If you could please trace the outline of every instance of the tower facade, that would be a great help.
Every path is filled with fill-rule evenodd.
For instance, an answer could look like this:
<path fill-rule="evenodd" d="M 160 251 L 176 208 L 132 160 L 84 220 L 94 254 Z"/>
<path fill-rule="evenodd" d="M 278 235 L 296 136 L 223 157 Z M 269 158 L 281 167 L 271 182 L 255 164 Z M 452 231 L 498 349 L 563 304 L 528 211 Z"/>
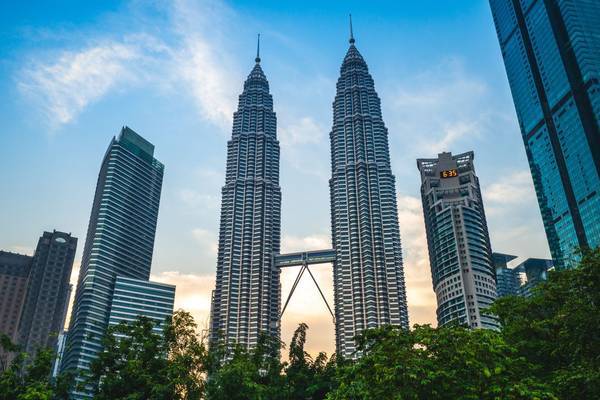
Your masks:
<path fill-rule="evenodd" d="M 280 149 L 276 133 L 276 116 L 273 110 L 273 100 L 257 54 L 256 63 L 245 83 L 233 120 L 232 136 L 227 145 L 227 161 L 225 182 L 222 193 L 216 283 L 211 302 L 211 341 L 223 340 L 227 342 L 250 347 L 256 344 L 261 332 L 279 338 L 280 302 L 280 271 L 274 264 L 274 255 L 280 252 L 281 192 L 279 184 L 279 167 Z"/>
<path fill-rule="evenodd" d="M 337 353 L 350 358 L 356 350 L 354 337 L 365 329 L 390 324 L 408 328 L 408 320 L 394 176 L 391 169 L 388 142 L 388 133 L 382 118 L 380 101 L 366 63 L 354 44 L 354 37 L 350 38 L 350 46 L 342 64 L 333 107 L 333 125 L 330 135 L 332 176 L 329 183 L 330 188 L 332 240 L 336 255 L 334 265 L 334 291 Z"/>
<path fill-rule="evenodd" d="M 43 233 L 38 242 L 32 262 L 26 297 L 24 302 L 19 325 L 18 343 L 22 346 L 23 350 L 32 355 L 41 347 L 55 348 L 57 341 L 58 335 L 63 332 L 68 304 L 71 290 L 69 284 L 77 245 L 77 238 L 63 232 L 54 231 Z"/>
<path fill-rule="evenodd" d="M 438 327 L 452 323 L 465 324 L 473 328 L 499 328 L 496 319 L 486 314 L 485 309 L 491 305 L 497 297 L 495 273 L 487 225 L 478 178 L 475 173 L 473 161 L 474 156 L 473 151 L 453 156 L 449 153 L 440 153 L 436 159 L 418 159 L 417 165 L 421 175 L 421 192 L 433 286 L 437 300 L 437 311 Z"/>
<path fill-rule="evenodd" d="M 596 0 L 535 0 L 526 2 L 517 0 L 490 0 L 492 11 L 524 143 L 551 252 L 557 268 L 573 266 L 573 250 L 578 247 L 596 247 L 600 244 L 600 3 Z"/>
<path fill-rule="evenodd" d="M 22 308 L 26 297 L 27 289 L 31 267 L 32 257 L 10 252 L 0 251 L 0 286 L 3 290 L 0 290 L 0 332 L 8 336 L 13 342 L 17 340 L 18 329 Z"/>
<path fill-rule="evenodd" d="M 61 365 L 61 370 L 88 370 L 90 363 L 102 349 L 101 340 L 108 325 L 113 293 L 117 276 L 145 280 L 149 280 L 164 168 L 153 156 L 154 146 L 128 127 L 124 127 L 117 138 L 113 138 L 103 159 L 98 179 L 82 260 L 64 356 Z M 72 398 L 77 399 L 90 397 L 89 393 L 74 392 Z"/>

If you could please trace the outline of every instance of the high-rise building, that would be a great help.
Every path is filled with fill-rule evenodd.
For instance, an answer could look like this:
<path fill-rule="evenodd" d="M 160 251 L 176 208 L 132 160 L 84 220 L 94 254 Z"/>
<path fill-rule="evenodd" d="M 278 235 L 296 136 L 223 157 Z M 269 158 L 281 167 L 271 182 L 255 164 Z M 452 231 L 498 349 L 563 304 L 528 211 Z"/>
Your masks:
<path fill-rule="evenodd" d="M 499 253 L 493 253 L 492 256 L 496 269 L 497 287 L 497 294 L 498 298 L 504 297 L 508 295 L 529 297 L 532 293 L 532 289 L 541 282 L 546 280 L 548 271 L 553 269 L 553 261 L 545 259 L 529 258 L 514 267 L 509 267 L 507 263 L 517 258 L 516 256 Z"/>
<path fill-rule="evenodd" d="M 333 126 L 330 133 L 332 174 L 329 184 L 330 188 L 332 240 L 335 251 L 334 274 L 334 289 L 336 332 L 336 347 L 338 354 L 349 357 L 356 353 L 355 336 L 366 329 L 388 324 L 408 328 L 408 318 L 394 176 L 391 170 L 387 130 L 382 119 L 380 101 L 366 63 L 354 44 L 355 40 L 351 34 L 350 45 L 342 63 L 333 108 Z"/>
<path fill-rule="evenodd" d="M 227 161 L 225 183 L 222 189 L 222 197 L 217 265 L 216 286 L 212 296 L 210 329 L 212 342 L 219 340 L 250 347 L 256 344 L 262 332 L 279 338 L 280 286 L 280 273 L 273 261 L 273 256 L 280 252 L 281 190 L 279 184 L 279 164 L 280 150 L 276 132 L 276 118 L 268 82 L 260 64 L 260 58 L 257 51 L 256 63 L 244 84 L 243 92 L 239 97 L 238 110 L 234 113 L 232 135 L 227 146 Z"/>
<path fill-rule="evenodd" d="M 39 239 L 33 258 L 26 296 L 21 314 L 18 332 L 18 342 L 26 352 L 32 355 L 40 348 L 55 348 L 59 334 L 64 331 L 64 324 L 71 290 L 70 279 L 78 240 L 70 234 L 54 230 L 53 232 L 44 232 Z"/>
<path fill-rule="evenodd" d="M 108 324 L 115 284 L 117 276 L 145 280 L 149 279 L 161 191 L 164 166 L 153 156 L 154 146 L 128 127 L 124 127 L 117 138 L 113 138 L 104 156 L 97 183 L 82 260 L 64 355 L 61 365 L 61 370 L 87 370 L 90 363 L 102 349 L 101 340 Z M 72 398 L 88 398 L 90 393 L 74 392 Z"/>
<path fill-rule="evenodd" d="M 32 257 L 10 252 L 0 251 L 0 332 L 8 336 L 13 342 L 17 339 L 18 326 L 23 305 L 25 298 L 31 266 Z"/>
<path fill-rule="evenodd" d="M 596 247 L 600 245 L 600 5 L 597 0 L 490 0 L 492 12 L 524 143 L 551 252 L 557 269 L 574 265 L 574 249 L 578 247 Z"/>
<path fill-rule="evenodd" d="M 517 258 L 517 256 L 492 252 L 492 258 L 496 272 L 496 283 L 497 297 L 499 298 L 511 295 L 517 295 L 520 284 L 519 274 L 515 269 L 508 266 L 509 262 Z"/>
<path fill-rule="evenodd" d="M 109 318 L 109 326 L 117 325 L 122 322 L 129 323 L 135 321 L 139 316 L 143 316 L 152 319 L 158 323 L 155 329 L 155 333 L 161 333 L 163 327 L 166 320 L 172 316 L 173 312 L 175 292 L 175 286 L 163 283 L 151 282 L 144 280 L 129 278 L 121 276 L 117 276 L 115 282 Z"/>
<path fill-rule="evenodd" d="M 484 312 L 496 298 L 496 280 L 487 225 L 478 178 L 473 164 L 474 152 L 468 152 L 454 156 L 450 153 L 440 153 L 436 159 L 418 159 L 417 165 L 421 175 L 421 192 L 433 286 L 437 300 L 437 312 L 438 325 L 442 326 L 453 323 L 465 324 L 473 328 L 499 328 L 497 320 Z"/>
<path fill-rule="evenodd" d="M 518 289 L 517 295 L 528 297 L 532 296 L 532 289 L 540 283 L 546 280 L 548 273 L 553 267 L 553 261 L 551 260 L 534 258 L 529 258 L 514 268 L 525 275 L 525 281 Z"/>

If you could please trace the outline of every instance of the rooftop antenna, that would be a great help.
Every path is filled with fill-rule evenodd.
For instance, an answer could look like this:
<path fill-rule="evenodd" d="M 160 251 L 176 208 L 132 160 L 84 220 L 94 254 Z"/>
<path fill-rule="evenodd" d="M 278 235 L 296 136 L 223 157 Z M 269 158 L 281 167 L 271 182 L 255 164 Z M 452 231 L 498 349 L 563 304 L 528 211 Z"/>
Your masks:
<path fill-rule="evenodd" d="M 257 45 L 257 52 L 255 60 L 256 63 L 260 63 L 261 60 L 260 55 L 260 33 L 258 34 Z"/>
<path fill-rule="evenodd" d="M 349 43 L 354 45 L 355 41 L 353 34 L 352 17 L 350 13 L 349 16 L 350 32 L 350 36 Z"/>

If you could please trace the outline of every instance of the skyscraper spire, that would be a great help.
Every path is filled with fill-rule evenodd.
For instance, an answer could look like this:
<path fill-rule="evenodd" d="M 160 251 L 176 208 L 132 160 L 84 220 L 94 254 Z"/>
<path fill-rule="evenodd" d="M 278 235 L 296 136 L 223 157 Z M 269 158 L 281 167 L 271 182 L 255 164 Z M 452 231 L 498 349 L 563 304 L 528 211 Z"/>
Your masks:
<path fill-rule="evenodd" d="M 350 13 L 349 16 L 350 32 L 350 36 L 349 43 L 354 45 L 355 41 L 353 34 L 352 17 Z"/>
<path fill-rule="evenodd" d="M 350 33 L 350 45 L 341 67 L 333 105 L 333 125 L 330 133 L 332 174 L 330 181 L 332 243 L 336 253 L 334 265 L 334 290 L 336 337 L 336 353 L 346 358 L 357 357 L 355 336 L 365 330 L 388 324 L 409 328 L 394 175 L 391 170 L 387 129 L 382 118 L 380 101 L 366 63 L 354 43 L 352 27 Z"/>
<path fill-rule="evenodd" d="M 279 320 L 280 308 L 280 270 L 274 266 L 273 255 L 280 253 L 281 199 L 281 189 L 279 185 L 279 163 L 280 149 L 276 131 L 277 121 L 267 79 L 260 65 L 259 45 L 257 45 L 256 63 L 245 81 L 233 119 L 232 135 L 227 145 L 227 159 L 225 181 L 221 194 L 221 214 L 217 262 L 216 283 L 211 302 L 211 327 L 210 340 L 212 344 L 223 341 L 232 345 L 236 344 L 248 348 L 256 346 L 262 333 L 266 333 L 275 338 L 280 336 Z"/>
<path fill-rule="evenodd" d="M 260 63 L 261 60 L 260 55 L 260 33 L 258 34 L 257 45 L 257 52 L 255 60 L 256 63 Z"/>

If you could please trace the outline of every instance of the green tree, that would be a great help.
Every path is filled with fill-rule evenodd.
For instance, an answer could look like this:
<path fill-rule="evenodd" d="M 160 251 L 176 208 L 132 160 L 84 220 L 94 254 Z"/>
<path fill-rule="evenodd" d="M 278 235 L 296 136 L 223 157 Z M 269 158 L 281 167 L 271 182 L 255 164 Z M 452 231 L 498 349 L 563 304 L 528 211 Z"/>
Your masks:
<path fill-rule="evenodd" d="M 493 311 L 498 315 L 503 326 L 502 334 L 506 341 L 513 346 L 530 361 L 540 366 L 536 371 L 540 379 L 549 382 L 561 399 L 600 399 L 600 249 L 582 251 L 580 266 L 575 269 L 550 273 L 548 281 L 536 286 L 531 298 L 509 297 L 500 299 L 493 305 Z"/>
<path fill-rule="evenodd" d="M 287 365 L 285 365 L 286 391 L 287 399 L 307 399 L 316 400 L 325 399 L 325 397 L 335 386 L 335 375 L 336 361 L 334 356 L 328 360 L 327 356 L 324 352 L 320 352 L 314 360 L 304 349 L 306 341 L 308 326 L 302 322 L 295 332 L 289 347 L 289 360 Z"/>
<path fill-rule="evenodd" d="M 427 326 L 414 326 L 412 331 L 395 328 L 389 326 L 365 332 L 357 338 L 357 348 L 361 356 L 358 360 L 340 367 L 338 373 L 338 388 L 329 394 L 328 399 L 332 400 L 375 399 L 379 400 L 430 399 L 471 399 L 475 400 L 496 399 L 556 399 L 546 386 L 531 377 L 531 370 L 536 367 L 520 356 L 515 348 L 507 344 L 499 333 L 487 330 L 472 330 L 461 327 L 432 328 Z"/>
<path fill-rule="evenodd" d="M 182 311 L 176 311 L 161 333 L 154 332 L 157 322 L 143 316 L 130 324 L 123 323 L 109 328 L 102 340 L 104 351 L 92 362 L 87 382 L 94 388 L 96 400 L 146 400 L 201 399 L 203 394 L 206 352 L 203 340 L 196 333 L 197 328 L 189 313 Z"/>
<path fill-rule="evenodd" d="M 221 344 L 211 350 L 211 364 L 207 386 L 207 399 L 212 400 L 274 400 L 285 399 L 284 386 L 284 378 L 282 374 L 283 366 L 279 359 L 279 354 L 281 343 L 277 340 L 267 335 L 261 335 L 256 346 L 248 351 L 244 347 Z"/>
<path fill-rule="evenodd" d="M 56 355 L 51 349 L 40 349 L 32 360 L 26 353 L 20 351 L 19 346 L 13 344 L 6 335 L 0 334 L 0 352 L 3 356 L 0 365 L 0 400 L 51 400 L 68 399 L 68 390 L 72 381 L 71 375 L 62 374 L 56 379 L 52 379 L 51 373 L 54 360 Z M 13 360 L 8 363 L 9 357 Z"/>

